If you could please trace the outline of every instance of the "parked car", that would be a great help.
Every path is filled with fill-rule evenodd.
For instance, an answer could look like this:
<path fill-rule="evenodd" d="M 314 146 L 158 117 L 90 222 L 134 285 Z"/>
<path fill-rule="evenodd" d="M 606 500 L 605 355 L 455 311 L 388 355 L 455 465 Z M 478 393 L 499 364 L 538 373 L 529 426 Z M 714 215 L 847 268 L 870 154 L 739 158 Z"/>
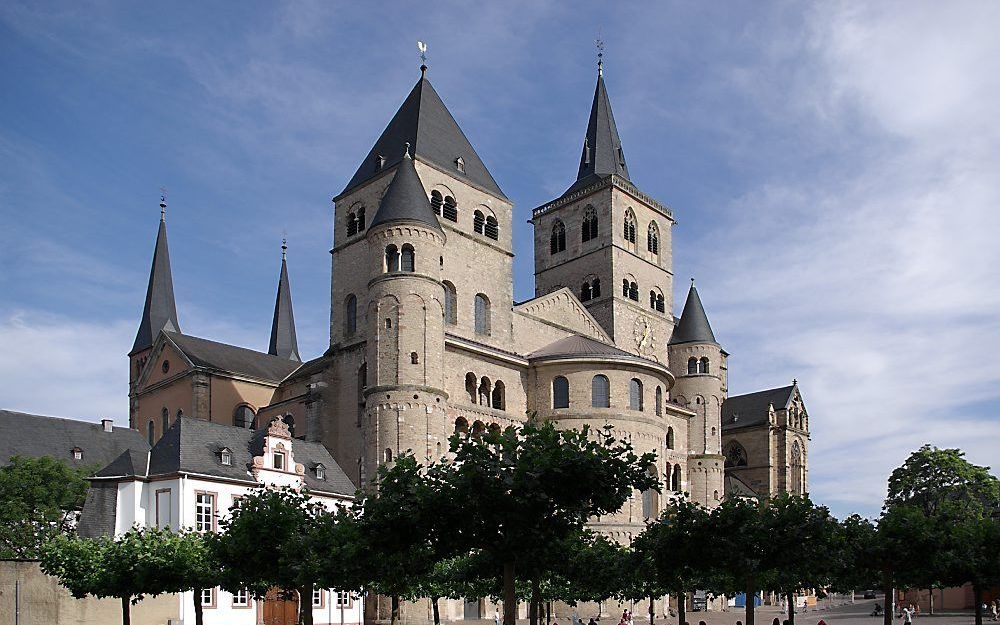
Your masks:
<path fill-rule="evenodd" d="M 876 592 L 873 590 L 866 590 L 863 594 L 863 598 L 866 599 L 875 599 L 876 597 Z"/>

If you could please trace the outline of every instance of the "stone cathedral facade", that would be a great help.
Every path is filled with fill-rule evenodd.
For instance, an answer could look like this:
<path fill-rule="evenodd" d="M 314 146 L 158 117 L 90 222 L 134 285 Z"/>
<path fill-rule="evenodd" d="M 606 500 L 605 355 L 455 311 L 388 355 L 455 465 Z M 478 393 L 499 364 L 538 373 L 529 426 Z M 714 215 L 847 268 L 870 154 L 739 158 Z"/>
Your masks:
<path fill-rule="evenodd" d="M 300 360 L 295 335 L 288 272 L 283 252 L 268 354 L 183 334 L 176 314 L 164 222 L 160 224 L 143 318 L 130 359 L 131 424 L 154 441 L 179 414 L 250 427 L 282 414 L 300 437 L 323 442 L 356 486 L 368 485 L 378 466 L 410 450 L 422 459 L 445 454 L 448 439 L 456 430 L 476 433 L 523 423 L 532 412 L 565 428 L 611 424 L 640 451 L 656 451 L 658 461 L 649 469 L 664 482 L 664 494 L 637 493 L 618 515 L 601 518 L 593 527 L 626 543 L 656 516 L 671 492 L 682 492 L 710 507 L 728 495 L 758 495 L 807 490 L 808 416 L 797 384 L 728 398 L 728 354 L 716 338 L 693 281 L 680 315 L 675 317 L 672 245 L 675 213 L 631 180 L 603 76 L 599 72 L 575 180 L 567 180 L 567 191 L 529 212 L 534 231 L 535 298 L 514 302 L 512 223 L 529 215 L 504 194 L 422 70 L 419 79 L 345 187 L 333 199 L 330 340 L 326 353 L 305 363 Z"/>

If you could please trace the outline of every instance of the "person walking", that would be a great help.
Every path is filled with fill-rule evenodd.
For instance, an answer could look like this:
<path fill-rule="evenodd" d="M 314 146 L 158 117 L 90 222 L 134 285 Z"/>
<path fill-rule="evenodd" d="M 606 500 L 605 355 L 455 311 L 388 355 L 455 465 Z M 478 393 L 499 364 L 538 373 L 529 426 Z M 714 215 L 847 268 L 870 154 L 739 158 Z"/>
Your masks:
<path fill-rule="evenodd" d="M 909 605 L 904 607 L 902 611 L 903 625 L 912 625 L 913 611 Z"/>
<path fill-rule="evenodd" d="M 494 619 L 495 625 L 500 625 L 501 623 L 501 619 L 498 607 L 495 607 L 494 614 Z"/>
<path fill-rule="evenodd" d="M 998 601 L 992 602 L 990 607 L 991 617 L 993 621 L 998 621 L 998 606 L 997 608 Z"/>

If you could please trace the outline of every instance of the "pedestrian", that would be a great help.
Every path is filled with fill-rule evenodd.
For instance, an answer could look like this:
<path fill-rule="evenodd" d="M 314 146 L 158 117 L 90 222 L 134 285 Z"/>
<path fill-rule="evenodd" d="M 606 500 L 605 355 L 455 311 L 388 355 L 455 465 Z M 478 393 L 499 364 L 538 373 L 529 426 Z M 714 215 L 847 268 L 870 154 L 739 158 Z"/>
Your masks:
<path fill-rule="evenodd" d="M 495 625 L 500 625 L 501 621 L 501 619 L 498 606 L 496 606 L 494 612 L 494 619 Z"/>
<path fill-rule="evenodd" d="M 772 621 L 772 624 L 770 625 L 781 625 L 779 620 L 776 616 Z"/>
<path fill-rule="evenodd" d="M 909 604 L 907 607 L 903 608 L 902 613 L 903 625 L 912 625 L 912 620 L 913 612 Z"/>
<path fill-rule="evenodd" d="M 991 611 L 991 616 L 993 621 L 998 621 L 998 613 L 997 600 L 991 603 L 990 613 Z"/>

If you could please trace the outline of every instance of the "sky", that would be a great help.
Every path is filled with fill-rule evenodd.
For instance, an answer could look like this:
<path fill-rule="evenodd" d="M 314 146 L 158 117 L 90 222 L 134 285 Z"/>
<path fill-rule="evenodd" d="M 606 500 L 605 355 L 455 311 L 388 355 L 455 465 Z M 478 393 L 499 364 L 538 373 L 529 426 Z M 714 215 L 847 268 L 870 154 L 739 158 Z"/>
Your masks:
<path fill-rule="evenodd" d="M 605 76 L 633 183 L 674 210 L 675 299 L 682 304 L 689 277 L 695 277 L 717 337 L 729 353 L 731 395 L 799 382 L 811 419 L 810 492 L 836 514 L 878 514 L 889 472 L 923 443 L 962 448 L 976 464 L 1000 465 L 1000 244 L 1000 123 L 1000 3 L 984 1 L 639 3 L 571 2 L 215 2 L 211 3 L 0 2 L 0 408 L 127 424 L 127 359 L 141 311 L 159 213 L 160 187 L 167 188 L 170 250 L 180 323 L 185 333 L 266 350 L 283 234 L 288 236 L 288 257 L 300 348 L 305 359 L 321 355 L 328 343 L 332 203 L 419 76 L 416 40 L 428 42 L 429 78 L 515 207 L 515 299 L 533 295 L 530 210 L 559 195 L 574 179 L 596 77 L 595 38 L 605 41 Z"/>

